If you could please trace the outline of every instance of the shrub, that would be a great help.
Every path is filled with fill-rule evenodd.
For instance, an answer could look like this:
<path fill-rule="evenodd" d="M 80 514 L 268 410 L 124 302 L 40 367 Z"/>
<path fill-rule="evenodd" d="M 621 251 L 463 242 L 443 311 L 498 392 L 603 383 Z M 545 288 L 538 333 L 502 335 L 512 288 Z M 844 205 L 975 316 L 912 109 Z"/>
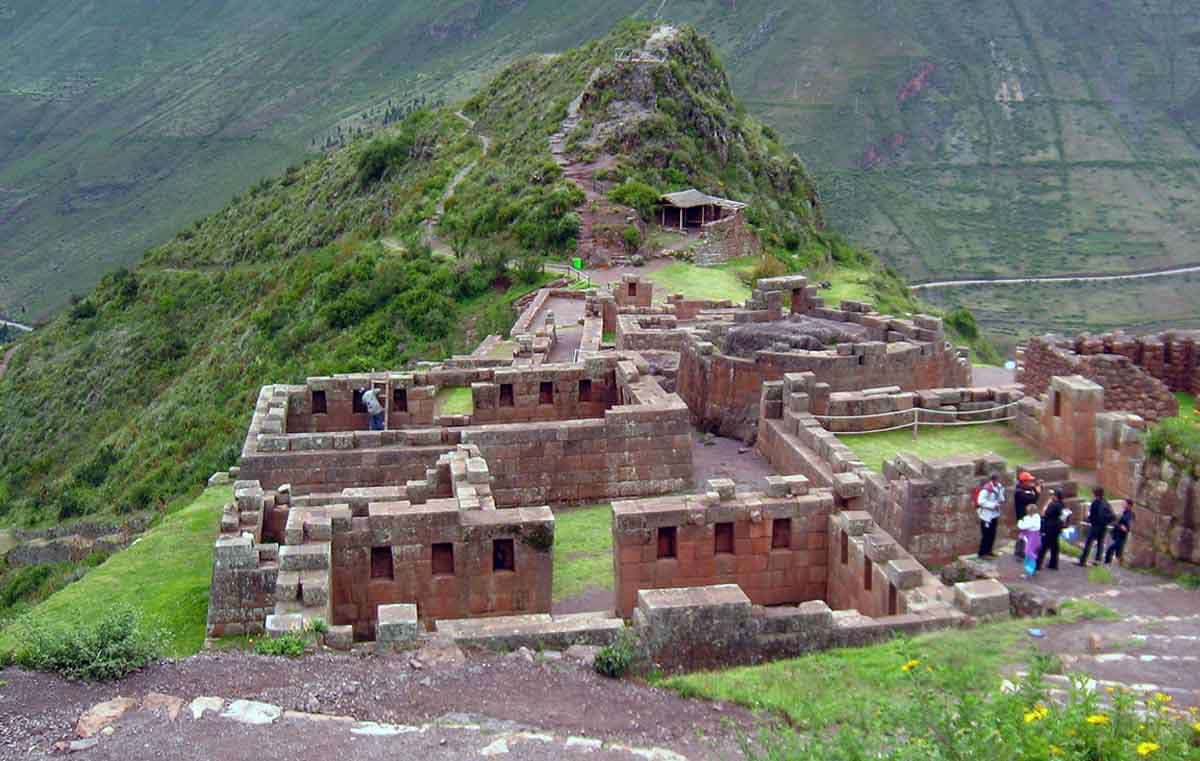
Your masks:
<path fill-rule="evenodd" d="M 623 229 L 622 234 L 623 242 L 627 251 L 634 254 L 641 246 L 642 242 L 642 235 L 640 230 L 636 226 L 630 225 Z"/>
<path fill-rule="evenodd" d="M 260 655 L 268 656 L 297 658 L 303 656 L 306 645 L 306 638 L 298 633 L 288 633 L 279 637 L 259 639 L 255 645 L 255 652 Z"/>
<path fill-rule="evenodd" d="M 1179 470 L 1195 477 L 1200 476 L 1200 428 L 1190 421 L 1179 417 L 1164 420 L 1152 427 L 1145 438 L 1145 455 L 1152 460 L 1168 462 Z"/>
<path fill-rule="evenodd" d="M 93 318 L 97 315 L 97 308 L 89 299 L 81 299 L 72 306 L 69 312 L 69 319 L 73 322 L 79 322 Z"/>
<path fill-rule="evenodd" d="M 142 627 L 137 613 L 130 608 L 118 607 L 105 612 L 93 623 L 68 628 L 26 622 L 17 624 L 21 628 L 20 647 L 13 654 L 14 663 L 29 669 L 56 673 L 73 680 L 102 681 L 117 679 L 144 667 L 160 657 L 161 647 L 158 636 L 147 633 Z"/>
<path fill-rule="evenodd" d="M 597 654 L 594 663 L 594 668 L 597 673 L 610 678 L 620 678 L 626 674 L 636 660 L 637 655 L 635 638 L 626 631 L 622 631 L 615 642 L 602 648 Z"/>
<path fill-rule="evenodd" d="M 644 219 L 649 221 L 653 216 L 655 207 L 660 196 L 658 191 L 644 183 L 633 180 L 629 180 L 616 187 L 609 193 L 609 197 L 614 201 L 637 210 Z"/>
<path fill-rule="evenodd" d="M 968 340 L 976 340 L 979 336 L 979 331 L 975 316 L 970 310 L 959 305 L 946 314 L 945 323 L 959 335 Z"/>

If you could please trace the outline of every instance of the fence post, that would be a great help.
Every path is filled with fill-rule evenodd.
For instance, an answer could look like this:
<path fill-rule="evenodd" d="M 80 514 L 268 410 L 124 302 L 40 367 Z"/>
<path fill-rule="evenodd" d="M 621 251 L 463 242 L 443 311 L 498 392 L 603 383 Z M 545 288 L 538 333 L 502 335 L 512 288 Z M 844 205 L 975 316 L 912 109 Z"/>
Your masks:
<path fill-rule="evenodd" d="M 914 418 L 913 427 L 913 432 L 912 437 L 914 441 L 918 439 L 919 419 L 919 408 L 913 407 Z"/>

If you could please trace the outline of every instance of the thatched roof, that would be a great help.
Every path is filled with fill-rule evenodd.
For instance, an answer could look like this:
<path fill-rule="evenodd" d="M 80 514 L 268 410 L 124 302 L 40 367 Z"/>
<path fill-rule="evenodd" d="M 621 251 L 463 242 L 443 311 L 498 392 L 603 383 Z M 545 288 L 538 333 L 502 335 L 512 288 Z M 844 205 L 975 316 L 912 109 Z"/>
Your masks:
<path fill-rule="evenodd" d="M 677 208 L 684 209 L 702 206 L 717 206 L 736 211 L 746 208 L 746 204 L 709 195 L 695 189 L 689 189 L 684 191 L 666 194 L 660 197 L 660 202 Z"/>

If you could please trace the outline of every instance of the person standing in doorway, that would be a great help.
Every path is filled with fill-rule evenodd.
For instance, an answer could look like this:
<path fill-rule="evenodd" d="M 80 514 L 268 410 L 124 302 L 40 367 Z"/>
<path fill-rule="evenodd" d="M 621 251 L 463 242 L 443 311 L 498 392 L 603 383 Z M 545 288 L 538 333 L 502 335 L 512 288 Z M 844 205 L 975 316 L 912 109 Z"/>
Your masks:
<path fill-rule="evenodd" d="M 979 488 L 976 498 L 977 513 L 981 524 L 981 539 L 978 553 L 978 557 L 994 557 L 994 545 L 1000 513 L 1000 509 L 1004 501 L 1004 491 L 998 474 L 993 474 L 990 480 Z"/>
<path fill-rule="evenodd" d="M 1094 497 L 1088 512 L 1089 530 L 1078 565 L 1086 567 L 1089 551 L 1094 541 L 1096 544 L 1095 565 L 1100 565 L 1102 558 L 1104 545 L 1108 526 L 1114 521 L 1115 517 L 1111 506 L 1104 498 L 1104 489 L 1096 486 L 1093 490 Z"/>
<path fill-rule="evenodd" d="M 364 405 L 370 418 L 370 430 L 375 431 L 380 431 L 384 429 L 385 421 L 385 412 L 384 407 L 379 398 L 379 388 L 372 387 L 363 392 L 362 399 Z"/>
<path fill-rule="evenodd" d="M 1058 570 L 1060 536 L 1065 526 L 1067 512 L 1063 498 L 1063 492 L 1059 489 L 1055 489 L 1042 513 L 1041 529 L 1041 542 L 1037 554 L 1035 570 L 1041 570 L 1047 551 L 1050 556 L 1049 563 L 1046 567 L 1050 570 Z"/>
<path fill-rule="evenodd" d="M 1113 528 L 1111 542 L 1105 554 L 1105 565 L 1110 564 L 1114 555 L 1118 558 L 1118 564 L 1123 566 L 1123 550 L 1131 531 L 1134 518 L 1134 510 L 1132 501 L 1126 501 L 1122 514 Z"/>

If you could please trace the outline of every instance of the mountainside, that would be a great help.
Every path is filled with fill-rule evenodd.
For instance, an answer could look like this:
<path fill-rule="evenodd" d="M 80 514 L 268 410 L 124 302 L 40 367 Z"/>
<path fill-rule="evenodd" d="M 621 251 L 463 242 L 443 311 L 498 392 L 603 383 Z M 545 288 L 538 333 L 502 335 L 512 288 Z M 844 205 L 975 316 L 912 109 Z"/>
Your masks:
<path fill-rule="evenodd" d="M 0 312 L 31 319 L 45 315 L 117 263 L 125 263 L 257 179 L 297 160 L 304 150 L 429 101 L 465 96 L 494 68 L 524 53 L 556 51 L 607 30 L 629 14 L 695 26 L 713 40 L 730 72 L 732 90 L 808 163 L 833 225 L 914 280 L 1144 270 L 1200 262 L 1200 14 L 1200 7 L 1171 0 L 1069 0 L 1053 4 L 1015 0 L 983 6 L 963 0 L 910 0 L 906 2 L 733 0 L 464 0 L 446 3 L 264 4 L 116 2 L 84 7 L 62 1 L 4 0 L 0 9 Z M 936 298 L 980 307 L 985 326 L 1011 336 L 1037 329 L 1200 324 L 1200 310 L 1170 278 L 1108 283 L 1103 288 L 949 289 Z"/>
<path fill-rule="evenodd" d="M 551 58 L 537 55 L 514 64 L 466 105 L 466 115 L 446 108 L 416 112 L 397 125 L 255 185 L 220 211 L 195 223 L 149 253 L 140 267 L 107 274 L 95 291 L 20 344 L 0 385 L 0 521 L 34 523 L 163 507 L 236 459 L 258 390 L 266 382 L 300 382 L 309 375 L 393 367 L 467 350 L 488 333 L 506 333 L 513 320 L 511 302 L 546 277 L 537 269 L 542 254 L 574 251 L 583 194 L 553 159 L 549 140 L 596 71 L 610 72 L 616 51 L 641 48 L 653 32 L 648 25 L 626 24 L 601 40 Z M 649 93 L 617 77 L 593 93 L 612 104 L 646 96 L 657 105 L 621 139 L 641 178 L 661 177 L 665 190 L 719 181 L 763 207 L 754 225 L 765 242 L 787 241 L 778 266 L 796 265 L 816 251 L 864 266 L 870 262 L 818 229 L 807 205 L 812 185 L 798 160 L 783 153 L 761 125 L 737 107 L 711 45 L 692 30 L 681 30 L 663 49 L 667 74 L 648 80 Z M 420 238 L 447 191 L 446 209 L 467 222 L 454 234 L 463 256 L 432 253 Z M 684 147 L 708 149 L 711 158 L 694 166 L 671 159 Z"/>

